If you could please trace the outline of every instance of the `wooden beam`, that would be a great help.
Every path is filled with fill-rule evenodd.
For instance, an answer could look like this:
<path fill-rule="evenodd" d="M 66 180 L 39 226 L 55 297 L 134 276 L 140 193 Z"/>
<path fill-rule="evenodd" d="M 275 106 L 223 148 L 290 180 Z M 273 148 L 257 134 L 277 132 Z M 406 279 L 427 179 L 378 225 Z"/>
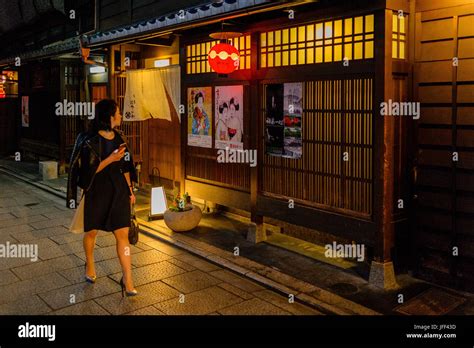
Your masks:
<path fill-rule="evenodd" d="M 181 124 L 180 122 L 181 130 L 181 146 L 180 151 L 181 155 L 180 162 L 181 165 L 180 170 L 180 192 L 185 194 L 186 190 L 185 180 L 186 176 L 186 159 L 187 137 L 187 124 L 188 118 L 187 111 L 187 90 L 186 92 L 187 84 L 183 82 L 187 80 L 186 61 L 186 49 L 184 45 L 180 42 L 180 46 L 179 50 L 180 52 L 179 56 L 181 71 L 181 104 L 185 106 L 185 114 L 180 115 L 181 119 Z"/>
<path fill-rule="evenodd" d="M 115 99 L 116 101 L 117 97 L 115 94 L 115 47 L 116 46 L 112 45 L 108 47 L 108 78 L 109 82 L 107 85 L 107 94 L 108 98 Z"/>
<path fill-rule="evenodd" d="M 374 256 L 376 262 L 391 262 L 391 249 L 394 243 L 394 230 L 392 222 L 393 202 L 394 128 L 394 119 L 390 116 L 381 116 L 380 111 L 380 104 L 393 97 L 392 89 L 393 85 L 392 76 L 392 47 L 391 43 L 393 10 L 385 10 L 376 12 L 375 21 L 375 59 L 376 63 L 374 109 L 374 146 L 375 150 L 374 163 L 375 170 L 374 177 L 374 220 L 376 228 Z"/>
<path fill-rule="evenodd" d="M 249 193 L 235 190 L 230 188 L 226 188 L 202 182 L 186 179 L 185 187 L 187 192 L 189 193 L 191 197 L 195 197 L 225 206 L 226 206 L 247 211 L 251 210 L 250 197 Z"/>
<path fill-rule="evenodd" d="M 259 137 L 261 132 L 259 112 L 260 99 L 258 81 L 254 78 L 258 69 L 258 51 L 259 34 L 255 32 L 251 34 L 251 65 L 250 69 L 252 77 L 250 81 L 249 94 L 250 92 L 250 112 L 247 116 L 249 124 L 255 125 L 247 128 L 250 129 L 250 149 L 252 150 L 257 149 L 257 166 L 250 168 L 250 188 L 251 210 L 251 221 L 260 226 L 263 222 L 263 216 L 257 213 L 257 200 L 259 189 L 259 169 L 262 165 L 263 155 L 264 149 L 260 148 Z"/>
<path fill-rule="evenodd" d="M 377 227 L 374 222 L 351 217 L 305 206 L 298 204 L 292 209 L 288 209 L 288 202 L 274 199 L 259 194 L 258 199 L 258 207 L 257 214 L 264 216 L 286 221 L 291 224 L 302 226 L 322 232 L 356 241 L 370 246 L 374 246 L 375 236 L 377 232 Z"/>
<path fill-rule="evenodd" d="M 457 221 L 458 206 L 457 199 L 457 161 L 452 161 L 451 174 L 452 172 L 451 197 L 451 205 L 452 209 L 451 216 L 451 243 L 450 248 L 452 252 L 454 247 L 459 248 Z M 457 147 L 458 134 L 457 129 L 457 94 L 458 88 L 457 81 L 458 69 L 456 65 L 452 64 L 452 120 L 451 124 L 452 140 L 452 144 L 451 149 L 452 153 L 459 151 Z M 452 23 L 454 36 L 453 53 L 453 57 L 459 57 L 458 44 L 458 16 L 454 16 L 452 19 Z M 459 257 L 455 256 L 454 257 L 451 252 L 450 262 L 450 274 L 455 281 L 459 282 L 459 278 L 457 274 L 458 262 Z"/>
<path fill-rule="evenodd" d="M 444 12 L 444 8 L 450 8 L 457 6 L 468 5 L 472 5 L 472 0 L 417 0 L 416 3 L 416 12 L 421 12 L 433 10 L 438 10 L 443 9 Z M 451 10 L 453 9 L 448 9 Z"/>

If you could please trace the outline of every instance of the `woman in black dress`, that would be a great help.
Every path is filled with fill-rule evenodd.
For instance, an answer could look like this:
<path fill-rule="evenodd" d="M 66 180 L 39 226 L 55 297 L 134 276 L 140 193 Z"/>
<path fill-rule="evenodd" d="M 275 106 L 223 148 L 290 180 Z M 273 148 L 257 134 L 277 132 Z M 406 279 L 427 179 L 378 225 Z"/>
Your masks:
<path fill-rule="evenodd" d="M 83 185 L 85 202 L 84 209 L 84 229 L 85 233 L 83 243 L 86 258 L 85 277 L 87 282 L 94 283 L 96 279 L 95 265 L 93 256 L 96 237 L 98 230 L 113 232 L 116 239 L 117 254 L 119 258 L 123 273 L 123 277 L 121 281 L 122 293 L 126 291 L 127 296 L 136 296 L 137 292 L 133 285 L 130 247 L 128 237 L 130 222 L 131 204 L 136 203 L 131 180 L 131 173 L 135 174 L 131 155 L 119 132 L 114 129 L 122 123 L 122 116 L 116 103 L 112 100 L 102 100 L 95 106 L 95 116 L 87 140 L 82 142 L 80 158 L 81 166 L 86 166 L 85 175 L 87 184 Z"/>

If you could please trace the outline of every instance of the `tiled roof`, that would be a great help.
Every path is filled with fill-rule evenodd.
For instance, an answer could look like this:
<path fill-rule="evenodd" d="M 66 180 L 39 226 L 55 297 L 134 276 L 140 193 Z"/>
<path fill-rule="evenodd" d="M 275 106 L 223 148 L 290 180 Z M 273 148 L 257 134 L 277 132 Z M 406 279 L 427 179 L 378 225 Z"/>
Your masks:
<path fill-rule="evenodd" d="M 185 9 L 169 14 L 131 25 L 122 27 L 102 33 L 100 32 L 87 37 L 88 45 L 95 45 L 105 43 L 109 41 L 130 37 L 170 28 L 220 15 L 226 13 L 273 2 L 269 0 L 225 0 L 218 3 L 211 3 L 196 7 Z"/>
<path fill-rule="evenodd" d="M 37 59 L 49 56 L 53 56 L 73 52 L 79 52 L 80 45 L 79 41 L 79 37 L 73 37 L 63 41 L 57 42 L 47 45 L 40 49 L 29 51 L 18 55 L 22 61 L 25 60 Z M 15 57 L 9 57 L 0 60 L 0 65 L 9 65 L 15 63 Z"/>
<path fill-rule="evenodd" d="M 106 44 L 110 41 L 123 39 L 168 29 L 210 18 L 216 16 L 235 11 L 247 9 L 256 6 L 274 3 L 278 1 L 262 0 L 225 0 L 220 2 L 210 2 L 207 4 L 182 10 L 135 24 L 125 26 L 105 32 L 98 32 L 89 36 L 83 35 L 82 39 L 86 46 L 90 46 Z M 44 57 L 79 51 L 79 37 L 75 37 L 48 45 L 40 49 L 23 53 L 18 55 L 23 60 L 36 59 Z M 15 57 L 0 59 L 0 65 L 14 64 Z"/>

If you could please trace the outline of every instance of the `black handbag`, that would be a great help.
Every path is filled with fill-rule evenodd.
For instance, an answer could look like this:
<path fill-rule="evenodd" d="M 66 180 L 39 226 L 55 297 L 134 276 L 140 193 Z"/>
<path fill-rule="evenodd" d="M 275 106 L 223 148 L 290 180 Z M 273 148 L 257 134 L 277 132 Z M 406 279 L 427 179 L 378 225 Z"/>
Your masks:
<path fill-rule="evenodd" d="M 131 212 L 131 220 L 128 237 L 130 245 L 136 245 L 139 239 L 139 224 L 137 220 L 135 212 L 134 205 L 132 205 Z"/>

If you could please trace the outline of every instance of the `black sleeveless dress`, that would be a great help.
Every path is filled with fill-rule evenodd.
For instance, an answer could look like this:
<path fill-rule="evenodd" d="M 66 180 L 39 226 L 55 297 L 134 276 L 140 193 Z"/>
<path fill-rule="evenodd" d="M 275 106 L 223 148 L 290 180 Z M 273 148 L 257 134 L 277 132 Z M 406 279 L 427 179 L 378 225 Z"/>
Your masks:
<path fill-rule="evenodd" d="M 96 173 L 89 191 L 85 194 L 84 217 L 84 231 L 87 232 L 94 229 L 111 232 L 120 228 L 130 227 L 130 216 L 131 212 L 130 201 L 130 189 L 123 173 L 131 172 L 133 164 L 130 157 L 128 161 L 125 155 L 121 160 L 108 165 L 101 171 Z M 116 133 L 114 139 L 108 140 L 99 135 L 101 154 L 100 152 L 101 161 L 105 159 L 115 150 L 119 148 L 119 146 L 123 141 L 120 136 Z M 129 153 L 128 147 L 124 153 Z"/>

